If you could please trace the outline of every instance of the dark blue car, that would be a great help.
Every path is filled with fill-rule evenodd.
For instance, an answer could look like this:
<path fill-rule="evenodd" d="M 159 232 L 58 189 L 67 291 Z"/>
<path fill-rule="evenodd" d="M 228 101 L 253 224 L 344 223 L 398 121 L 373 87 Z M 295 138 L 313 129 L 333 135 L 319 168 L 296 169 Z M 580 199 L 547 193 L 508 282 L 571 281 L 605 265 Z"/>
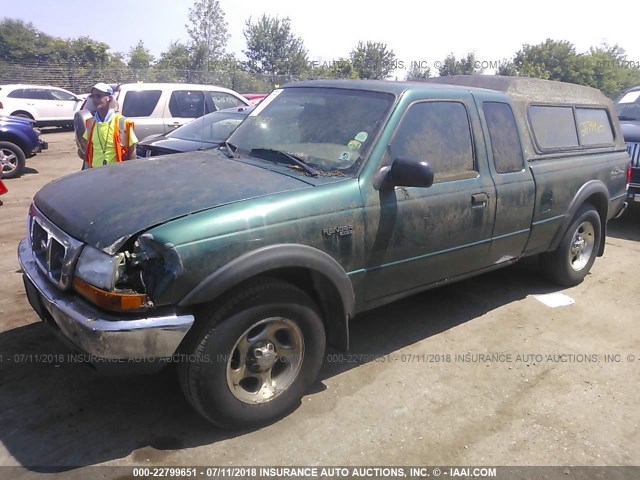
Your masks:
<path fill-rule="evenodd" d="M 640 205 L 640 85 L 625 92 L 617 101 L 615 105 L 621 125 L 624 138 L 631 160 L 632 174 L 629 189 L 629 199 L 632 205 Z"/>
<path fill-rule="evenodd" d="M 231 134 L 244 119 L 255 109 L 253 105 L 220 110 L 210 113 L 194 120 L 166 134 L 150 135 L 137 144 L 137 157 L 152 157 L 174 153 L 213 149 L 219 147 Z"/>
<path fill-rule="evenodd" d="M 40 139 L 40 132 L 32 127 L 32 120 L 19 117 L 0 116 L 0 176 L 5 179 L 18 177 L 22 174 L 25 167 L 26 158 L 31 157 L 37 153 L 48 148 L 48 144 Z"/>

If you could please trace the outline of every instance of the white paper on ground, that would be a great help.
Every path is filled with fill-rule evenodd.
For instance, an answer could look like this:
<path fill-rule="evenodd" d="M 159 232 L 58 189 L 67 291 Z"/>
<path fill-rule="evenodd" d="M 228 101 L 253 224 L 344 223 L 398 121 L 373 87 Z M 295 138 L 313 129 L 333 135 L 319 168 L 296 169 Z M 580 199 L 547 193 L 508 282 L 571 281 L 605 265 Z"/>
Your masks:
<path fill-rule="evenodd" d="M 574 299 L 564 294 L 560 293 L 551 293 L 553 294 L 535 295 L 534 294 L 534 298 L 549 307 L 552 308 L 571 305 L 575 303 Z"/>

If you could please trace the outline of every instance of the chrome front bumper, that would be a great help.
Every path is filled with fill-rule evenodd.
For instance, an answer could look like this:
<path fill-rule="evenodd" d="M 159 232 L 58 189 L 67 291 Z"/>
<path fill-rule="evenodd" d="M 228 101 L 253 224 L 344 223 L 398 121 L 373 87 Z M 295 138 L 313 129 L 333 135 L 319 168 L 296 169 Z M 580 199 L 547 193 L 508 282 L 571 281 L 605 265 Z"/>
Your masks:
<path fill-rule="evenodd" d="M 24 275 L 25 287 L 30 304 L 42 319 L 56 328 L 77 349 L 90 356 L 90 363 L 124 360 L 150 364 L 148 370 L 154 370 L 153 365 L 159 365 L 175 354 L 179 345 L 194 322 L 193 315 L 172 315 L 156 317 L 119 317 L 98 309 L 72 292 L 62 291 L 51 283 L 37 266 L 28 239 L 24 239 L 19 243 L 18 256 Z"/>

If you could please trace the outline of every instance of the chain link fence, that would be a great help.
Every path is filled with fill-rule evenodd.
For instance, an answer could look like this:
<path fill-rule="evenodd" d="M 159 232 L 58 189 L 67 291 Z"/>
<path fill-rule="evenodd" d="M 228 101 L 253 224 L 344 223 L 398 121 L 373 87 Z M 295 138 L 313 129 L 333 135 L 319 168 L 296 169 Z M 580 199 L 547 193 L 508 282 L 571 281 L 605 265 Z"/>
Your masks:
<path fill-rule="evenodd" d="M 237 68 L 224 68 L 212 71 L 192 70 L 165 70 L 156 68 L 136 69 L 125 67 L 114 68 L 108 67 L 91 67 L 79 66 L 73 63 L 49 63 L 0 61 L 0 84 L 26 84 L 49 85 L 66 89 L 78 94 L 88 93 L 91 86 L 99 82 L 114 84 L 145 82 L 192 83 L 215 85 L 228 88 L 241 93 L 267 93 L 277 86 L 297 80 L 307 79 L 313 77 L 294 77 L 290 75 L 266 75 L 252 74 Z"/>

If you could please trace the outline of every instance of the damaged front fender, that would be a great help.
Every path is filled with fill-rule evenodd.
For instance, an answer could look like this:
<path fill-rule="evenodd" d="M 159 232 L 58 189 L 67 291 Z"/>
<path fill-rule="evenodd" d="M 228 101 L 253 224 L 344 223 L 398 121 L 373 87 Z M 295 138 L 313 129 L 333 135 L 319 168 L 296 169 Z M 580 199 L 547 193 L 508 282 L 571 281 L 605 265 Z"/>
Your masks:
<path fill-rule="evenodd" d="M 171 287 L 184 271 L 182 259 L 173 244 L 169 243 L 161 243 L 155 240 L 154 236 L 150 233 L 144 233 L 134 243 L 134 251 L 132 257 L 132 266 L 141 269 L 141 278 L 148 296 L 153 300 L 156 305 L 161 305 L 166 302 L 161 301 L 166 296 Z"/>

